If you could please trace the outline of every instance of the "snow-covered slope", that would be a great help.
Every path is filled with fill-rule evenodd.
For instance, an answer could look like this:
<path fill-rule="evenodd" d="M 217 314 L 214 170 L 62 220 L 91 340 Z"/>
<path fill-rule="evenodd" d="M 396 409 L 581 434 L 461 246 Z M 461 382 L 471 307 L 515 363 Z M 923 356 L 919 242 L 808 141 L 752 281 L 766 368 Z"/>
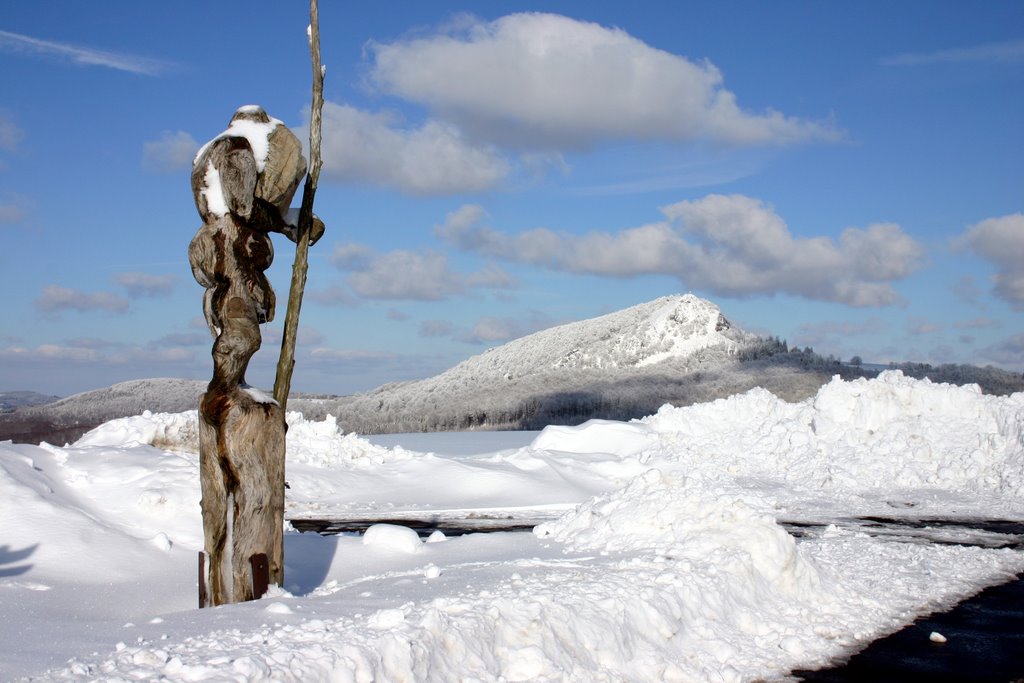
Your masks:
<path fill-rule="evenodd" d="M 731 351 L 754 338 L 729 322 L 715 304 L 690 294 L 669 296 L 595 318 L 554 327 L 515 340 L 467 360 L 433 379 L 441 384 L 465 374 L 478 379 L 489 377 L 506 379 L 565 368 L 602 369 L 641 367 L 672 358 L 684 358 L 709 347 L 722 347 Z"/>
<path fill-rule="evenodd" d="M 205 390 L 207 382 L 172 378 L 157 378 L 122 382 L 108 387 L 69 396 L 46 407 L 47 415 L 53 417 L 94 415 L 101 422 L 112 419 L 107 413 L 137 414 L 147 409 L 162 412 L 178 412 L 195 407 L 199 395 Z"/>

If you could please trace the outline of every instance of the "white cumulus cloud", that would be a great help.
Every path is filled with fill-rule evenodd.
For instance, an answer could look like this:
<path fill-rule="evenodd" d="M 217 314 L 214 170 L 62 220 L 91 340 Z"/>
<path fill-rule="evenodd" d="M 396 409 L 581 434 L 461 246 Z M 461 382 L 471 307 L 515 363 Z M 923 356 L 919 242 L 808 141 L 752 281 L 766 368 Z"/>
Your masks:
<path fill-rule="evenodd" d="M 440 121 L 432 120 L 418 126 L 403 128 L 395 116 L 383 113 L 374 114 L 348 106 L 328 102 L 324 104 L 322 120 L 322 142 L 323 172 L 326 178 L 335 181 L 369 183 L 389 186 L 411 195 L 438 195 L 451 193 L 480 191 L 494 187 L 504 179 L 509 171 L 509 165 L 496 150 L 486 145 L 476 145 L 466 140 L 455 126 Z"/>
<path fill-rule="evenodd" d="M 486 215 L 479 206 L 470 205 L 450 214 L 444 224 L 435 228 L 436 235 L 450 245 L 490 257 L 538 265 L 556 270 L 624 278 L 652 274 L 673 275 L 689 288 L 704 289 L 719 295 L 741 297 L 782 293 L 855 306 L 886 306 L 902 301 L 891 284 L 913 273 L 919 266 L 925 250 L 896 224 L 882 223 L 863 228 L 846 228 L 836 240 L 828 237 L 799 238 L 792 235 L 785 222 L 768 204 L 742 195 L 710 195 L 702 199 L 677 203 L 661 208 L 665 220 L 616 232 L 591 232 L 579 235 L 539 227 L 516 234 L 503 233 L 484 224 Z"/>
<path fill-rule="evenodd" d="M 709 140 L 738 145 L 784 144 L 816 140 L 835 141 L 843 135 L 831 122 L 808 121 L 775 111 L 751 112 L 741 108 L 734 93 L 725 88 L 723 75 L 709 60 L 695 61 L 653 47 L 619 29 L 548 13 L 511 14 L 490 22 L 467 18 L 451 31 L 390 43 L 372 43 L 371 81 L 385 92 L 425 105 L 444 119 L 456 122 L 474 137 L 510 147 L 560 149 L 584 147 L 601 140 Z"/>
<path fill-rule="evenodd" d="M 999 217 L 987 219 L 969 227 L 965 234 L 955 241 L 955 246 L 971 250 L 995 266 L 997 271 L 993 277 L 994 293 L 1000 298 L 1011 304 L 1015 310 L 1024 310 L 1024 214 L 1018 213 Z"/>
<path fill-rule="evenodd" d="M 446 255 L 434 250 L 423 251 L 401 250 L 379 253 L 364 245 L 354 244 L 341 244 L 336 246 L 330 261 L 339 269 L 348 272 L 347 285 L 358 296 L 370 299 L 436 301 L 445 299 L 472 289 L 505 289 L 515 286 L 514 279 L 498 267 L 490 263 L 474 273 L 463 274 L 452 269 Z"/>
<path fill-rule="evenodd" d="M 157 171 L 173 171 L 190 168 L 196 153 L 199 148 L 199 144 L 189 133 L 182 131 L 163 131 L 157 140 L 144 142 L 142 163 L 145 168 Z"/>

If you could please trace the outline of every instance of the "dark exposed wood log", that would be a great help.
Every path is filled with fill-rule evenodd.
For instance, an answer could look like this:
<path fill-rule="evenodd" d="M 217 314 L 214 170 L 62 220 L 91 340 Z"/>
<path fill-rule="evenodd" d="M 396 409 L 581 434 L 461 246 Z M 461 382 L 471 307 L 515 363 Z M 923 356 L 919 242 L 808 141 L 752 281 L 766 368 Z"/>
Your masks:
<path fill-rule="evenodd" d="M 261 596 L 266 594 L 270 584 L 269 560 L 266 554 L 259 553 L 250 557 L 250 561 L 252 588 L 252 592 L 254 596 Z"/>
<path fill-rule="evenodd" d="M 208 595 L 209 582 L 207 560 L 205 551 L 199 551 L 198 556 L 198 579 L 199 593 L 198 606 L 202 608 L 209 605 L 209 593 Z"/>

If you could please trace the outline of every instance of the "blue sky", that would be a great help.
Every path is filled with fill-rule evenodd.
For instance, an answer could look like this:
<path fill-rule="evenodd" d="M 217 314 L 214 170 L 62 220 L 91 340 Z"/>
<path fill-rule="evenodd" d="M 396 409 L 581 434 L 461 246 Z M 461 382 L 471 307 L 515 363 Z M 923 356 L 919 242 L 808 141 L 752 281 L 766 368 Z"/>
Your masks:
<path fill-rule="evenodd" d="M 868 361 L 965 362 L 1024 370 L 1024 4 L 1005 2 L 820 3 L 422 2 L 343 3 L 326 0 L 320 9 L 325 88 L 323 166 L 316 206 L 328 232 L 311 254 L 293 390 L 347 393 L 434 374 L 493 345 L 554 324 L 586 318 L 687 290 L 716 302 L 738 325 L 845 359 L 856 353 Z M 198 146 L 223 131 L 237 106 L 258 103 L 306 139 L 311 76 L 305 32 L 309 9 L 304 2 L 88 3 L 11 3 L 0 19 L 0 276 L 7 303 L 0 331 L 0 390 L 28 389 L 64 395 L 140 377 L 209 378 L 211 340 L 201 321 L 201 289 L 191 277 L 185 248 L 200 223 L 189 189 L 190 163 Z M 247 376 L 253 385 L 271 386 L 283 306 Z M 281 301 L 285 301 L 294 248 L 275 236 L 276 260 L 269 274 Z"/>

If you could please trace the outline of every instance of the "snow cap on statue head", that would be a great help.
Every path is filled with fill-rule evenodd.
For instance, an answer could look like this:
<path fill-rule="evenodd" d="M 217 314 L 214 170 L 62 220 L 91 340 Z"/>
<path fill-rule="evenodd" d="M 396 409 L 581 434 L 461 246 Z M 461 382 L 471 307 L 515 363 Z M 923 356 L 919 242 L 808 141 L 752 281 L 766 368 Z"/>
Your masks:
<path fill-rule="evenodd" d="M 245 105 L 238 108 L 232 117 L 231 123 L 238 121 L 252 121 L 260 123 L 269 123 L 271 120 L 266 111 L 259 105 Z"/>

